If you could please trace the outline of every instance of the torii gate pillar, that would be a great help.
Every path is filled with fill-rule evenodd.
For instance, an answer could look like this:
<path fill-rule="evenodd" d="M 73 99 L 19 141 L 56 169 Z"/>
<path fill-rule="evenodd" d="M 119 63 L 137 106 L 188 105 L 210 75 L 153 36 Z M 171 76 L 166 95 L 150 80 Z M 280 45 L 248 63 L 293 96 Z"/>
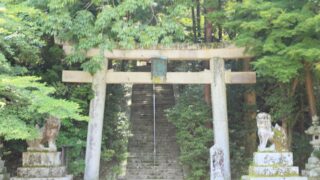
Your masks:
<path fill-rule="evenodd" d="M 102 134 L 103 126 L 104 115 L 106 91 L 106 73 L 108 64 L 105 60 L 105 64 L 101 66 L 101 68 L 98 72 L 93 75 L 92 82 L 92 89 L 94 93 L 94 97 L 90 103 L 90 110 L 89 114 L 90 120 L 89 119 L 87 138 L 86 153 L 85 162 L 86 166 L 85 167 L 84 180 L 99 180 L 100 157 L 101 151 Z"/>
<path fill-rule="evenodd" d="M 229 136 L 228 127 L 227 106 L 226 91 L 225 68 L 225 64 L 223 58 L 214 58 L 210 60 L 210 69 L 213 75 L 213 79 L 211 84 L 212 110 L 213 115 L 214 137 L 214 142 L 216 146 L 222 149 L 223 153 L 223 160 L 224 164 L 223 171 L 224 180 L 231 180 L 231 174 L 229 148 Z"/>

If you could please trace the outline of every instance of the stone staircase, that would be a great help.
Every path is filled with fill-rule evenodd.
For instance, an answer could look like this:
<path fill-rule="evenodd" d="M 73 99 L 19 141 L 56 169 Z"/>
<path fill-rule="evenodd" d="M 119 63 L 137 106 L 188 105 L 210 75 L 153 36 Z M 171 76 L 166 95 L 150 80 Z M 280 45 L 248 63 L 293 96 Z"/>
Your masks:
<path fill-rule="evenodd" d="M 179 148 L 176 142 L 175 133 L 175 127 L 170 123 L 169 123 L 164 114 L 164 110 L 174 105 L 173 89 L 171 85 L 155 85 L 156 101 L 156 154 L 154 157 L 153 128 L 153 85 L 133 85 L 132 94 L 131 119 L 132 132 L 133 136 L 129 140 L 128 151 L 129 149 L 129 156 L 127 160 L 126 175 L 120 179 L 129 180 L 183 180 L 183 173 L 182 168 L 178 161 L 179 152 Z"/>

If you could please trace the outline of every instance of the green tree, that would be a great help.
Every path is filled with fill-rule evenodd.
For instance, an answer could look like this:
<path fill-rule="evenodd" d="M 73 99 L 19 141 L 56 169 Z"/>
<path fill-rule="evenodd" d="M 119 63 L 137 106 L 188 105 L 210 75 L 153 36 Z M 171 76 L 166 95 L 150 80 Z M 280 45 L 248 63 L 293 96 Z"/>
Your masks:
<path fill-rule="evenodd" d="M 296 90 L 301 81 L 306 83 L 306 93 L 309 100 L 310 116 L 316 115 L 315 101 L 314 100 L 313 84 L 311 72 L 315 64 L 319 63 L 320 48 L 319 33 L 319 17 L 320 1 L 299 0 L 287 1 L 244 0 L 242 3 L 232 2 L 229 3 L 228 14 L 231 19 L 230 23 L 225 24 L 227 27 L 231 27 L 238 32 L 236 39 L 238 45 L 247 47 L 247 50 L 257 58 L 253 64 L 257 72 L 260 77 L 271 78 L 270 80 L 276 83 L 275 88 L 271 89 L 278 93 L 277 88 L 284 88 L 288 90 L 283 94 L 288 99 L 292 99 L 296 94 Z M 275 105 L 273 110 L 278 112 L 282 111 L 281 115 L 277 116 L 287 126 L 289 119 L 292 121 L 294 114 L 294 102 L 289 106 L 281 106 L 280 110 L 271 98 L 268 105 Z"/>
<path fill-rule="evenodd" d="M 0 80 L 1 126 L 0 134 L 6 139 L 29 139 L 34 137 L 35 133 L 34 124 L 45 115 L 52 115 L 62 119 L 72 118 L 79 120 L 87 120 L 85 116 L 80 115 L 81 111 L 78 104 L 64 100 L 52 98 L 52 94 L 55 92 L 54 88 L 48 87 L 44 84 L 39 82 L 39 78 L 31 76 L 21 76 L 27 72 L 27 68 L 21 67 L 23 65 L 38 64 L 41 59 L 39 46 L 43 44 L 39 36 L 41 36 L 40 26 L 37 25 L 35 19 L 39 20 L 42 13 L 35 9 L 26 6 L 22 4 L 12 4 L 10 0 L 1 6 L 0 22 L 4 25 L 0 29 L 0 63 L 0 74 L 1 80 Z"/>
<path fill-rule="evenodd" d="M 82 68 L 90 72 L 94 72 L 100 67 L 101 63 L 104 59 L 100 56 L 89 59 L 84 56 L 85 52 L 89 49 L 94 47 L 98 47 L 102 50 L 109 49 L 119 46 L 123 48 L 132 48 L 138 46 L 148 47 L 160 44 L 169 44 L 175 41 L 181 41 L 185 35 L 184 28 L 180 21 L 184 14 L 188 6 L 181 2 L 176 3 L 165 1 L 154 1 L 150 0 L 136 1 L 132 0 L 120 1 L 84 1 L 62 0 L 58 1 L 52 0 L 45 1 L 31 0 L 31 3 L 38 7 L 48 11 L 48 16 L 45 27 L 46 31 L 51 34 L 56 36 L 60 40 L 72 42 L 75 46 L 75 53 L 67 58 L 69 63 L 82 63 Z"/>

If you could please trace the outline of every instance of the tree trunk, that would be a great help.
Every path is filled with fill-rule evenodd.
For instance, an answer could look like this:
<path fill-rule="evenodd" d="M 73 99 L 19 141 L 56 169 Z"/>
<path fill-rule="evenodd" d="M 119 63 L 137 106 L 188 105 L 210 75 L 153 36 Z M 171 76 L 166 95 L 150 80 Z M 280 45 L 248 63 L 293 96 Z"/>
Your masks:
<path fill-rule="evenodd" d="M 195 44 L 197 41 L 197 27 L 195 14 L 195 10 L 194 6 L 191 7 L 192 15 L 192 23 L 193 37 L 194 40 L 193 40 Z"/>
<path fill-rule="evenodd" d="M 307 98 L 308 99 L 309 111 L 311 118 L 317 115 L 316 104 L 316 102 L 314 94 L 313 83 L 312 72 L 312 68 L 311 64 L 307 63 L 304 65 L 305 73 L 305 83 Z"/>
<path fill-rule="evenodd" d="M 222 26 L 220 23 L 218 26 L 218 41 L 221 42 L 222 41 L 222 37 L 223 33 Z M 221 0 L 219 0 L 219 12 L 222 8 L 222 4 Z"/>
<path fill-rule="evenodd" d="M 197 18 L 196 16 L 197 22 L 197 26 L 198 34 L 198 38 L 201 38 L 201 11 L 200 0 L 196 0 L 197 8 L 196 7 L 197 11 Z"/>
<path fill-rule="evenodd" d="M 257 137 L 255 129 L 256 125 L 255 119 L 256 115 L 256 92 L 253 90 L 248 90 L 244 93 L 245 111 L 244 116 L 244 120 L 250 129 L 250 131 L 246 138 L 246 142 L 245 146 L 246 152 L 247 155 L 251 155 L 256 151 L 256 147 Z M 249 71 L 251 70 L 250 65 L 250 60 L 244 60 L 243 63 L 243 71 Z"/>
<path fill-rule="evenodd" d="M 284 129 L 287 136 L 287 148 L 290 152 L 292 145 L 291 147 L 292 143 L 292 139 L 293 131 L 294 124 L 292 124 L 288 123 L 290 119 L 288 117 L 284 117 L 282 120 L 282 128 Z M 290 90 L 288 94 L 288 98 L 292 98 L 295 94 L 298 84 L 299 80 L 297 78 L 293 80 L 291 89 Z"/>
<path fill-rule="evenodd" d="M 205 22 L 205 29 L 204 34 L 205 38 L 205 42 L 208 43 L 212 42 L 213 38 L 212 35 L 213 29 L 211 21 L 209 21 L 206 17 Z M 204 97 L 205 101 L 209 106 L 211 103 L 211 89 L 210 85 L 205 85 L 204 90 Z M 209 62 L 205 62 L 204 64 L 204 68 L 209 69 Z M 213 8 L 206 8 L 206 13 L 214 11 L 213 10 Z M 206 3 L 208 4 L 207 1 Z"/>

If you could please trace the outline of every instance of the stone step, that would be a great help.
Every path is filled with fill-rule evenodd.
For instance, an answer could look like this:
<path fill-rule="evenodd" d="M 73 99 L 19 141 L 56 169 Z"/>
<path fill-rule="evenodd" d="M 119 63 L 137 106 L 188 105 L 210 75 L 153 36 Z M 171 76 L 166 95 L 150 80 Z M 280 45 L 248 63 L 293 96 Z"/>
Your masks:
<path fill-rule="evenodd" d="M 46 167 L 57 166 L 61 166 L 62 164 L 61 153 L 59 152 L 47 152 L 43 151 L 45 152 L 24 152 L 22 156 L 22 163 L 23 167 Z"/>
<path fill-rule="evenodd" d="M 160 98 L 162 99 L 158 98 L 158 100 L 156 97 L 155 103 L 157 106 L 155 107 L 160 107 L 162 103 L 163 104 L 172 105 L 175 101 L 175 99 L 171 98 Z M 150 99 L 142 99 L 136 100 L 138 99 L 134 99 L 131 101 L 135 104 L 133 105 L 149 105 L 153 106 L 153 98 L 148 98 Z"/>
<path fill-rule="evenodd" d="M 135 139 L 142 139 L 153 137 L 154 129 L 153 130 L 153 123 L 148 123 L 151 124 L 152 126 L 152 127 L 148 126 L 141 126 L 135 127 L 134 131 L 132 131 L 132 133 L 133 135 L 139 137 Z M 163 135 L 165 137 L 173 137 L 171 138 L 175 139 L 175 129 L 170 127 L 161 127 L 160 123 L 156 123 L 156 128 L 155 126 L 156 134 L 156 135 L 161 136 Z M 147 123 L 145 124 L 146 125 L 147 125 Z M 151 134 L 152 136 L 149 135 Z M 152 139 L 154 138 L 150 138 Z"/>
<path fill-rule="evenodd" d="M 150 117 L 153 118 L 154 111 L 153 110 L 151 106 L 150 105 L 149 109 L 145 108 L 144 109 L 140 107 L 132 108 L 131 111 L 132 109 L 131 115 L 138 115 L 146 117 Z M 155 114 L 158 117 L 166 117 L 165 113 L 163 109 L 162 110 L 156 109 Z M 141 110 L 142 109 L 144 110 Z"/>
<path fill-rule="evenodd" d="M 68 175 L 64 177 L 60 177 L 44 178 L 35 178 L 29 177 L 31 178 L 23 177 L 13 177 L 9 179 L 12 180 L 73 180 L 73 176 L 72 175 Z"/>
<path fill-rule="evenodd" d="M 253 161 L 254 165 L 263 166 L 275 165 L 275 164 L 287 166 L 292 166 L 293 164 L 293 154 L 290 152 L 256 152 L 255 154 L 254 152 L 254 157 Z"/>
<path fill-rule="evenodd" d="M 175 177 L 168 179 L 164 179 L 163 177 L 159 178 L 148 178 L 144 179 L 133 177 L 126 177 L 128 178 L 124 177 L 120 179 L 117 180 L 160 180 L 158 179 L 165 180 L 182 180 L 184 179 L 179 177 Z"/>
<path fill-rule="evenodd" d="M 156 105 L 158 103 L 165 103 L 170 104 L 168 103 L 173 103 L 175 102 L 175 98 L 166 96 L 157 96 L 156 94 L 155 101 Z M 148 96 L 143 98 L 135 98 L 131 99 L 131 102 L 138 103 L 143 103 L 144 101 L 144 104 L 148 104 L 153 105 L 153 94 L 152 96 Z M 139 96 L 144 96 L 142 95 L 141 95 Z"/>
<path fill-rule="evenodd" d="M 149 173 L 147 174 L 134 174 L 130 175 L 131 177 L 143 179 L 175 179 L 180 176 L 182 176 L 182 173 L 171 174 L 163 173 Z M 130 179 L 129 177 L 128 179 Z"/>
<path fill-rule="evenodd" d="M 129 121 L 132 122 L 130 127 L 141 127 L 139 126 L 152 127 L 153 129 L 153 115 L 139 114 L 135 114 L 137 115 L 132 115 L 133 118 L 136 118 Z M 169 122 L 164 118 L 167 118 L 163 115 L 156 115 L 155 122 L 158 126 L 157 128 L 161 128 L 168 129 L 166 128 L 175 129 L 170 122 Z"/>
<path fill-rule="evenodd" d="M 67 175 L 66 172 L 66 167 L 64 166 L 59 166 L 57 167 L 21 167 L 17 169 L 17 176 L 20 177 L 57 177 L 63 177 Z"/>
<path fill-rule="evenodd" d="M 141 162 L 134 164 L 133 162 L 132 164 L 127 166 L 127 170 L 134 169 L 142 169 L 142 168 L 146 170 L 148 169 L 150 170 L 154 170 L 154 168 L 157 168 L 157 171 L 170 171 L 177 172 L 175 171 L 180 170 L 179 168 L 179 164 L 177 163 L 172 164 L 168 163 L 150 163 L 139 163 Z"/>
<path fill-rule="evenodd" d="M 173 136 L 167 136 L 166 134 L 159 136 L 157 136 L 156 143 L 156 145 L 157 145 L 161 147 L 161 145 L 167 144 L 171 145 L 171 144 L 176 142 L 176 138 Z M 152 148 L 154 143 L 153 140 L 153 138 L 142 136 L 138 136 L 141 138 L 135 138 L 137 137 L 132 138 L 132 137 L 129 139 L 131 144 L 134 145 L 134 144 L 138 144 L 146 142 L 151 142 Z M 175 146 L 173 147 L 177 147 L 179 146 Z M 171 147 L 166 147 L 169 148 Z"/>
<path fill-rule="evenodd" d="M 157 155 L 155 159 L 155 163 L 159 166 L 163 164 L 179 164 L 179 161 L 175 160 L 171 160 L 173 159 L 167 156 L 161 156 Z M 149 163 L 153 164 L 154 162 L 153 163 L 154 159 L 153 156 L 139 157 L 135 157 L 131 156 L 129 157 L 128 158 L 128 162 L 130 161 L 132 163 Z"/>
<path fill-rule="evenodd" d="M 155 95 L 151 92 L 134 92 L 134 91 L 132 92 L 136 95 L 141 95 L 139 96 L 135 96 L 131 98 L 132 102 L 134 102 L 144 100 L 150 100 L 151 103 L 153 100 L 153 96 Z M 171 100 L 175 98 L 171 96 L 172 91 L 169 92 L 165 94 L 163 94 L 155 93 L 156 102 L 157 101 Z"/>
<path fill-rule="evenodd" d="M 150 131 L 147 133 L 151 133 L 152 130 L 152 136 L 153 134 L 153 128 L 154 123 L 150 120 L 144 122 L 146 123 L 142 123 L 142 119 L 140 122 L 135 121 L 133 125 L 132 123 L 133 130 L 132 131 L 136 133 L 134 134 L 145 134 L 148 132 L 140 132 L 140 130 L 146 130 Z M 170 123 L 160 122 L 156 120 L 155 124 L 156 126 L 156 132 L 158 133 L 167 134 L 171 132 L 173 134 L 175 134 L 175 131 L 176 129 L 172 127 L 168 126 L 166 126 Z M 165 126 L 161 125 L 163 124 L 168 124 Z M 173 130 L 174 132 L 172 132 Z"/>
<path fill-rule="evenodd" d="M 132 158 L 139 159 L 152 159 L 153 161 L 154 155 L 153 151 L 148 151 L 150 152 L 146 151 L 142 152 L 141 151 L 139 152 L 130 152 L 128 156 L 128 159 L 134 159 Z M 167 153 L 159 152 L 157 152 L 156 155 L 156 160 L 165 160 L 171 162 L 179 162 L 177 158 L 173 159 L 171 157 L 172 155 Z M 175 153 L 173 152 L 172 152 L 173 154 Z"/>
<path fill-rule="evenodd" d="M 146 175 L 144 176 L 128 176 L 124 179 L 129 180 L 183 180 L 183 179 L 182 175 L 177 176 L 173 176 L 157 175 L 153 175 L 155 176 L 150 175 Z"/>
<path fill-rule="evenodd" d="M 136 150 L 134 149 L 138 150 L 140 146 L 140 149 L 144 148 L 144 152 L 153 152 L 154 148 L 155 147 L 151 144 L 150 146 L 150 143 L 145 143 L 135 144 L 129 143 L 129 146 L 136 146 L 134 147 L 129 148 L 129 150 Z M 156 148 L 155 148 L 157 152 L 162 153 L 171 153 L 172 151 L 176 151 L 178 148 L 178 146 L 172 147 L 168 147 L 169 143 L 168 143 L 166 147 L 162 146 L 156 146 Z"/>
<path fill-rule="evenodd" d="M 121 180 L 166 180 L 182 180 L 183 178 L 182 167 L 178 161 L 179 153 L 179 148 L 176 142 L 175 128 L 173 124 L 168 121 L 165 115 L 165 109 L 171 108 L 174 104 L 175 100 L 173 94 L 173 90 L 172 85 L 156 85 L 155 91 L 156 97 L 156 109 L 155 113 L 156 117 L 156 149 L 157 153 L 154 158 L 154 147 L 153 136 L 154 130 L 153 128 L 154 124 L 153 120 L 154 116 L 153 103 L 153 94 L 152 85 L 134 85 L 132 93 L 131 118 L 130 116 L 131 127 L 133 136 L 129 138 L 128 148 L 129 152 L 129 156 L 127 159 L 126 175 Z"/>
<path fill-rule="evenodd" d="M 133 98 L 139 98 L 141 96 L 141 98 L 152 97 L 153 97 L 154 93 L 152 89 L 145 90 L 139 89 L 133 89 L 132 92 L 132 94 L 139 95 L 140 95 L 140 96 L 136 96 Z M 172 97 L 173 90 L 155 90 L 155 95 L 157 99 L 158 96 L 160 100 L 161 97 L 169 98 L 167 97 Z"/>
<path fill-rule="evenodd" d="M 175 165 L 170 165 L 166 167 L 163 167 L 155 166 L 152 165 L 147 167 L 139 166 L 129 166 L 127 169 L 127 171 L 131 171 L 131 174 L 139 174 L 143 173 L 150 174 L 162 173 L 171 174 L 176 174 L 181 173 L 181 169 L 179 169 L 179 166 Z M 143 170 L 143 171 L 140 170 L 144 169 Z"/>

